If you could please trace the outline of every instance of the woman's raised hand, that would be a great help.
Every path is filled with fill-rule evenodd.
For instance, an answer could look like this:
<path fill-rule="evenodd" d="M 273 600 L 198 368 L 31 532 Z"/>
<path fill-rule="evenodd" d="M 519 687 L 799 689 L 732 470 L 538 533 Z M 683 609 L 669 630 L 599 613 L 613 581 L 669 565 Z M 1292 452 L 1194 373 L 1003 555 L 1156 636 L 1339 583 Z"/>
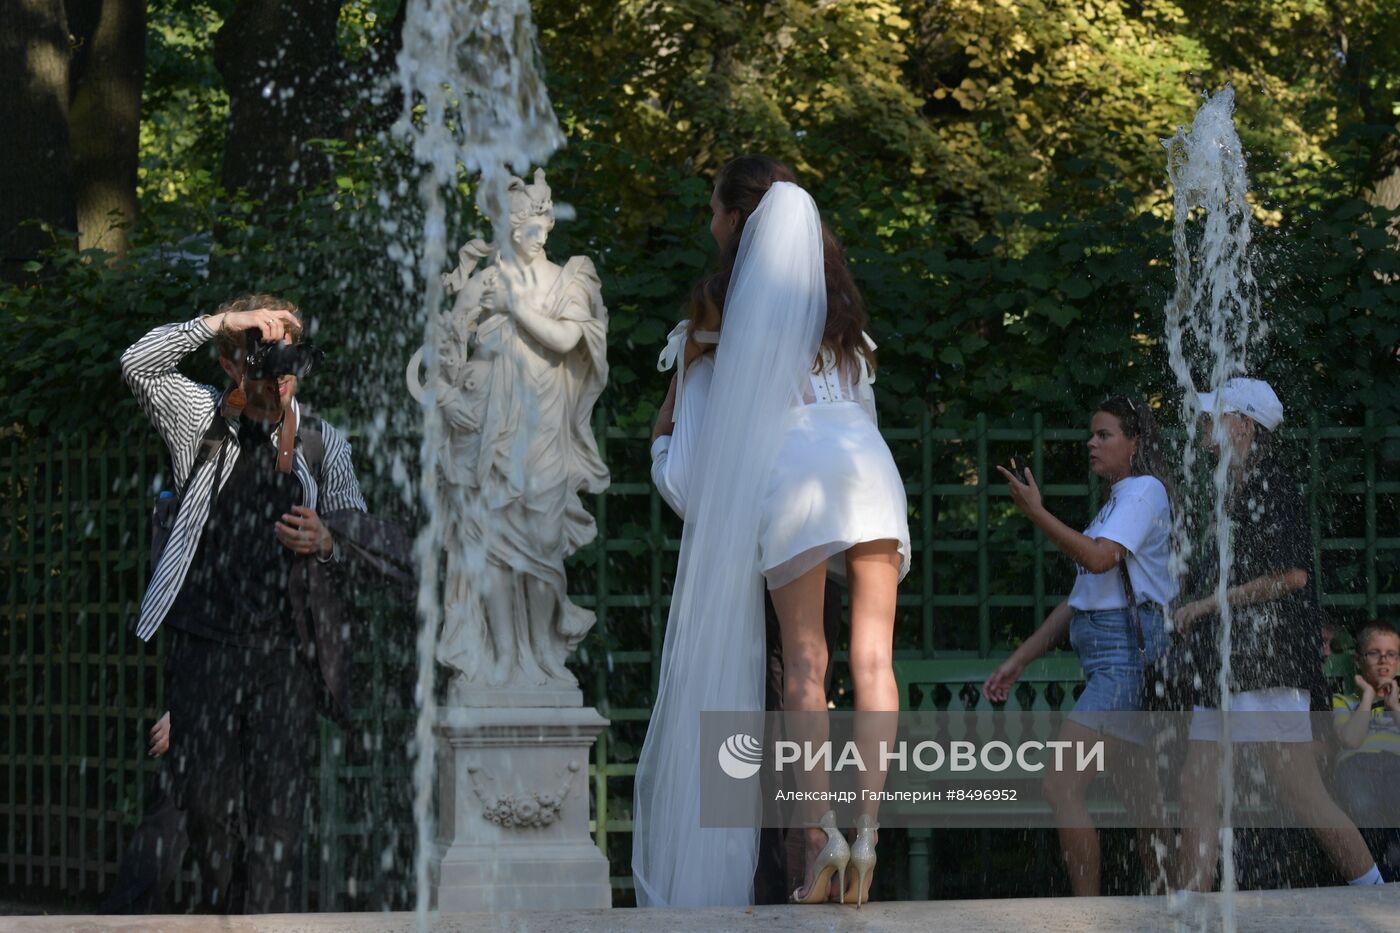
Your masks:
<path fill-rule="evenodd" d="M 994 703 L 1004 703 L 1009 696 L 1011 689 L 1024 671 L 1024 665 L 1013 658 L 1009 658 L 995 669 L 984 682 L 982 689 L 982 694 Z"/>
<path fill-rule="evenodd" d="M 1012 499 L 1017 508 L 1028 516 L 1042 508 L 1042 496 L 1029 467 L 1025 468 L 1023 480 L 1007 469 L 999 465 L 995 468 L 1006 478 Z"/>

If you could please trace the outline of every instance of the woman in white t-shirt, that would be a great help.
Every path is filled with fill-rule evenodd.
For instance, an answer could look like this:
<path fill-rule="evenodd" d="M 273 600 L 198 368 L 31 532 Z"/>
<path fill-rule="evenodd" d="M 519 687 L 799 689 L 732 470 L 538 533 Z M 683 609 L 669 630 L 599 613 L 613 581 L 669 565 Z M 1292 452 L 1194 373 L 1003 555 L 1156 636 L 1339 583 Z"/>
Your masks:
<path fill-rule="evenodd" d="M 1164 827 L 1165 811 L 1154 768 L 1142 746 L 1147 737 L 1131 713 L 1141 709 L 1145 663 L 1156 661 L 1167 649 L 1164 610 L 1177 593 L 1168 568 L 1172 508 L 1160 464 L 1161 445 L 1148 407 L 1120 395 L 1105 400 L 1093 414 L 1088 448 L 1092 472 L 1111 484 L 1110 496 L 1083 534 L 1072 529 L 1045 509 L 1037 483 L 1028 468 L 1022 476 L 1000 467 L 1016 505 L 1079 569 L 1070 597 L 1050 612 L 1043 624 L 986 679 L 982 691 L 993 703 L 1003 703 L 1025 668 L 1068 635 L 1084 669 L 1086 685 L 1060 735 L 1061 740 L 1092 743 L 1105 738 L 1111 773 L 1123 779 L 1116 791 L 1139 827 Z M 1044 788 L 1059 825 L 1059 837 L 1075 895 L 1098 895 L 1101 848 L 1084 799 L 1097 771 L 1048 772 Z M 1139 830 L 1139 852 L 1153 890 L 1162 890 L 1166 882 L 1152 830 Z M 1128 614 L 1129 598 L 1119 566 L 1125 560 L 1142 633 L 1142 644 Z"/>

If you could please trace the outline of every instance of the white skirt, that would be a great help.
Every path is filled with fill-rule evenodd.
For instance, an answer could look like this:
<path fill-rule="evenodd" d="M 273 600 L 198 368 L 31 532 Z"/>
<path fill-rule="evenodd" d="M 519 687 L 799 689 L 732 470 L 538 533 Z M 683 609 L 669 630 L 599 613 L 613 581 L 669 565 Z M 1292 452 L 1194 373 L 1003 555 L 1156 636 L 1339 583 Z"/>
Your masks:
<path fill-rule="evenodd" d="M 1301 689 L 1281 687 L 1231 693 L 1231 742 L 1307 743 L 1312 741 L 1309 693 Z M 1222 715 L 1219 709 L 1195 705 L 1189 731 L 1189 741 L 1220 742 L 1222 735 Z"/>
<path fill-rule="evenodd" d="M 901 558 L 900 580 L 909 572 L 911 551 L 904 486 L 887 445 L 870 417 L 856 401 L 799 405 L 791 411 L 764 503 L 759 535 L 760 564 L 770 590 L 784 586 L 825 561 L 832 576 L 845 578 L 845 551 L 857 543 L 888 539 L 896 540 Z"/>

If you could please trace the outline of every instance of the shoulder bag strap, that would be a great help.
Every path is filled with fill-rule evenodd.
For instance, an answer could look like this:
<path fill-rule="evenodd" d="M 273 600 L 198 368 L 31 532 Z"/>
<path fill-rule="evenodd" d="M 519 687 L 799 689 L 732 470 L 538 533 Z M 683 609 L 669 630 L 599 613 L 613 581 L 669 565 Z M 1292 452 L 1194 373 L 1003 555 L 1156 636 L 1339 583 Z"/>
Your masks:
<path fill-rule="evenodd" d="M 213 508 L 214 502 L 220 492 L 220 486 L 222 479 L 222 468 L 225 461 L 225 456 L 227 449 L 227 439 L 219 445 L 218 456 L 215 462 L 213 478 L 210 491 L 209 506 L 206 516 L 206 523 Z"/>
<path fill-rule="evenodd" d="M 324 422 L 315 412 L 306 406 L 301 406 L 301 421 L 298 427 L 298 435 L 300 439 L 304 458 L 318 484 L 323 481 L 323 467 L 325 456 Z"/>
<path fill-rule="evenodd" d="M 221 455 L 228 432 L 228 427 L 222 415 L 222 399 L 216 404 L 212 420 L 201 439 L 199 448 L 190 469 L 176 496 L 183 496 L 198 469 L 204 464 L 218 451 Z"/>

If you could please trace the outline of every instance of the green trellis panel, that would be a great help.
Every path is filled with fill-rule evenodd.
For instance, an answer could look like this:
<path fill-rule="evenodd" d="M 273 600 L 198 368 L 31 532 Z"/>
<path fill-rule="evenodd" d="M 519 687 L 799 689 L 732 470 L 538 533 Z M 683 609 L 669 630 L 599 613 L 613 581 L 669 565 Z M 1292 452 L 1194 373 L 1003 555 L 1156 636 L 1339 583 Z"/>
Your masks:
<path fill-rule="evenodd" d="M 151 490 L 164 465 L 163 451 L 152 441 L 26 443 L 10 437 L 0 442 L 0 495 L 4 501 L 0 633 L 6 707 L 0 794 L 0 876 L 11 889 L 34 887 L 94 894 L 107 888 L 136 819 L 155 763 L 145 754 L 145 731 L 164 708 L 160 642 L 142 645 L 130 631 L 145 580 Z M 989 659 L 1005 650 L 1006 618 L 1024 636 L 1059 596 L 1068 574 L 1041 536 L 1006 520 L 1009 501 L 991 466 L 1013 453 L 1028 457 L 1038 476 L 1085 438 L 1083 428 L 999 427 L 980 418 L 967 434 L 936 428 L 927 416 L 916 426 L 884 430 L 907 479 L 914 563 L 900 594 L 900 659 L 965 659 L 968 682 L 947 685 L 955 692 L 981 680 Z M 653 490 L 646 471 L 647 437 L 610 427 L 599 409 L 595 429 L 614 474 L 612 488 L 590 502 L 600 537 L 570 563 L 579 603 L 595 609 L 598 622 L 579 668 L 589 698 L 613 723 L 594 749 L 592 833 L 612 861 L 614 887 L 627 899 L 632 760 L 654 691 L 680 525 Z M 411 866 L 412 827 L 404 827 L 410 761 L 405 749 L 413 717 L 398 659 L 368 649 L 357 652 L 355 721 L 347 733 L 323 722 L 323 750 L 307 855 L 309 908 L 402 906 L 410 884 L 389 885 L 382 865 Z M 1317 544 L 1315 573 L 1343 564 L 1355 572 L 1323 593 L 1324 606 L 1346 619 L 1373 618 L 1400 603 L 1395 570 L 1400 538 L 1394 502 L 1400 483 L 1390 478 L 1400 429 L 1373 427 L 1369 415 L 1362 428 L 1309 427 L 1302 460 L 1313 478 L 1340 458 L 1356 467 L 1325 490 L 1312 482 L 1308 497 Z M 1048 483 L 1042 490 L 1060 508 L 1087 516 L 1102 492 L 1091 476 Z M 391 612 L 367 612 L 367 647 L 403 639 Z"/>

